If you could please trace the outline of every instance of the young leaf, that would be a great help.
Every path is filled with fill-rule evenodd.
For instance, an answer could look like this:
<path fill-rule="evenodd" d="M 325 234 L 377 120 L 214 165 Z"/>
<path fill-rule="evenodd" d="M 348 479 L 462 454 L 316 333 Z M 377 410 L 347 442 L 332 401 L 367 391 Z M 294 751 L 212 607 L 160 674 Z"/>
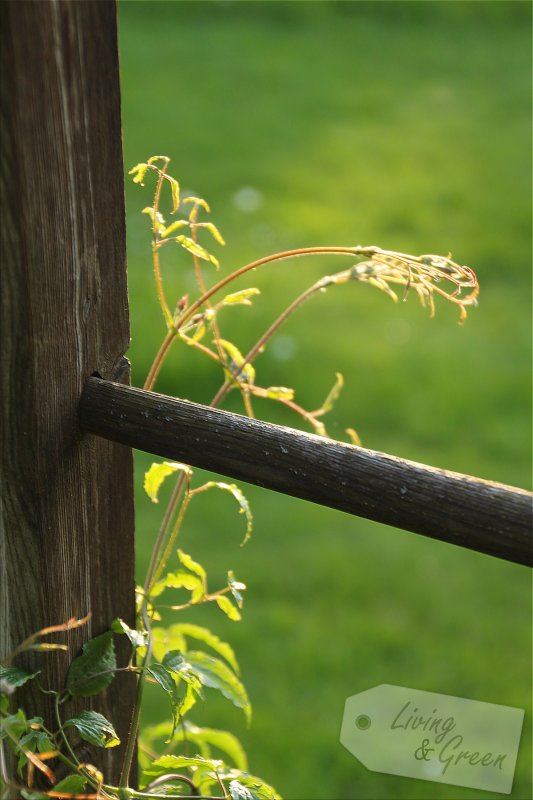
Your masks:
<path fill-rule="evenodd" d="M 360 438 L 356 431 L 352 428 L 348 428 L 344 430 L 348 435 L 350 439 L 350 443 L 355 446 L 362 446 L 362 443 Z"/>
<path fill-rule="evenodd" d="M 188 651 L 185 657 L 187 662 L 192 668 L 204 686 L 218 689 L 224 696 L 232 701 L 237 707 L 242 708 L 249 723 L 251 716 L 251 706 L 245 688 L 235 674 L 224 662 L 212 657 L 201 651 Z"/>
<path fill-rule="evenodd" d="M 201 578 L 205 585 L 207 574 L 204 568 L 200 564 L 196 562 L 186 553 L 180 549 L 178 549 L 178 556 L 180 561 L 184 567 L 197 575 Z"/>
<path fill-rule="evenodd" d="M 16 666 L 0 666 L 0 690 L 7 694 L 11 694 L 16 689 L 35 677 L 40 673 L 40 670 L 30 673 Z"/>
<path fill-rule="evenodd" d="M 150 767 L 144 773 L 151 777 L 186 768 L 203 768 L 215 771 L 222 766 L 223 762 L 219 760 L 205 759 L 197 756 L 193 757 L 167 755 L 161 757 L 152 763 Z"/>
<path fill-rule="evenodd" d="M 111 628 L 114 633 L 123 634 L 127 636 L 134 648 L 145 646 L 147 644 L 148 634 L 131 628 L 120 618 L 116 618 L 112 623 Z"/>
<path fill-rule="evenodd" d="M 344 379 L 342 373 L 336 373 L 336 380 L 334 385 L 328 394 L 322 405 L 321 409 L 322 413 L 328 413 L 332 408 L 334 403 L 338 398 L 343 387 L 344 383 Z"/>
<path fill-rule="evenodd" d="M 201 227 L 209 230 L 215 240 L 221 245 L 225 245 L 225 241 L 219 231 L 217 227 L 211 222 L 204 222 L 200 223 L 197 223 L 197 227 Z"/>
<path fill-rule="evenodd" d="M 169 650 L 178 650 L 182 652 L 186 650 L 186 641 L 184 637 L 176 628 L 180 626 L 172 625 L 167 628 L 155 627 L 152 629 L 153 649 L 154 657 L 160 661 Z"/>
<path fill-rule="evenodd" d="M 203 698 L 202 687 L 202 683 L 199 675 L 185 658 L 181 652 L 177 651 L 169 651 L 164 657 L 161 663 L 168 670 L 176 674 L 179 679 L 183 680 L 194 697 L 187 698 L 187 693 L 180 709 L 181 715 L 185 714 L 194 703 L 196 694 Z"/>
<path fill-rule="evenodd" d="M 165 175 L 165 177 L 169 182 L 171 186 L 172 197 L 173 203 L 172 213 L 176 213 L 179 207 L 180 201 L 180 190 L 178 181 L 171 176 Z"/>
<path fill-rule="evenodd" d="M 221 595 L 215 598 L 218 606 L 226 615 L 230 620 L 235 621 L 241 621 L 241 615 L 237 608 L 233 604 L 226 595 Z"/>
<path fill-rule="evenodd" d="M 175 221 L 163 230 L 159 231 L 162 238 L 166 238 L 172 233 L 176 230 L 182 228 L 180 227 L 189 226 L 189 221 L 181 219 Z"/>
<path fill-rule="evenodd" d="M 156 212 L 155 217 L 155 222 L 156 230 L 160 233 L 165 230 L 166 226 L 165 220 L 163 216 L 160 212 Z M 142 212 L 148 215 L 154 225 L 154 211 L 153 207 L 145 207 Z"/>
<path fill-rule="evenodd" d="M 268 387 L 266 390 L 266 394 L 267 398 L 277 400 L 285 400 L 292 401 L 294 398 L 294 390 L 290 388 L 286 387 Z"/>
<path fill-rule="evenodd" d="M 246 529 L 245 536 L 240 546 L 244 546 L 251 537 L 253 526 L 253 516 L 248 501 L 238 486 L 234 484 L 228 484 L 224 482 L 218 482 L 210 481 L 202 487 L 203 489 L 216 488 L 231 493 L 240 506 L 239 513 L 246 515 Z"/>
<path fill-rule="evenodd" d="M 209 261 L 214 264 L 217 269 L 219 269 L 219 264 L 218 260 L 199 244 L 189 237 L 182 235 L 175 237 L 175 240 L 185 249 L 192 254 L 204 260 Z"/>
<path fill-rule="evenodd" d="M 100 713 L 93 711 L 82 711 L 79 715 L 66 721 L 63 727 L 75 727 L 78 731 L 81 738 L 98 747 L 109 748 L 114 747 L 120 744 L 120 740 L 112 724 Z"/>
<path fill-rule="evenodd" d="M 116 659 L 114 646 L 112 638 L 112 632 L 109 631 L 87 642 L 82 649 L 82 655 L 76 658 L 71 664 L 67 675 L 66 686 L 72 696 L 89 696 L 97 694 L 107 687 L 114 680 L 116 665 Z"/>
<path fill-rule="evenodd" d="M 206 594 L 204 582 L 195 574 L 183 570 L 179 570 L 168 574 L 163 578 L 155 583 L 150 592 L 152 598 L 158 597 L 166 588 L 184 588 L 191 592 L 191 603 L 198 603 Z"/>
<path fill-rule="evenodd" d="M 171 626 L 173 631 L 183 636 L 192 638 L 202 642 L 210 647 L 227 661 L 237 674 L 240 672 L 238 663 L 234 652 L 231 646 L 227 643 L 221 640 L 208 629 L 191 623 L 179 623 Z"/>
<path fill-rule="evenodd" d="M 210 207 L 204 199 L 193 196 L 189 196 L 184 199 L 182 203 L 192 203 L 193 207 L 189 215 L 189 219 L 194 222 L 196 221 L 199 207 L 203 207 L 206 212 L 210 214 Z"/>
<path fill-rule="evenodd" d="M 250 297 L 260 294 L 260 290 L 256 288 L 249 288 L 225 296 L 219 305 L 234 305 L 238 304 L 251 306 L 252 304 Z"/>
<path fill-rule="evenodd" d="M 178 462 L 166 462 L 156 463 L 154 462 L 145 474 L 144 481 L 144 489 L 150 498 L 154 503 L 158 503 L 158 492 L 165 478 L 174 473 L 179 472 L 183 472 L 188 478 L 192 474 L 189 466 Z"/>
<path fill-rule="evenodd" d="M 134 175 L 133 182 L 137 184 L 144 185 L 143 183 L 144 177 L 148 168 L 148 164 L 143 163 L 139 163 L 131 169 L 128 173 L 130 175 Z"/>
<path fill-rule="evenodd" d="M 255 370 L 251 364 L 245 364 L 243 367 L 244 358 L 239 349 L 232 343 L 226 340 L 218 339 L 217 343 L 221 346 L 231 359 L 229 378 L 233 381 L 242 382 L 252 385 L 255 380 Z"/>

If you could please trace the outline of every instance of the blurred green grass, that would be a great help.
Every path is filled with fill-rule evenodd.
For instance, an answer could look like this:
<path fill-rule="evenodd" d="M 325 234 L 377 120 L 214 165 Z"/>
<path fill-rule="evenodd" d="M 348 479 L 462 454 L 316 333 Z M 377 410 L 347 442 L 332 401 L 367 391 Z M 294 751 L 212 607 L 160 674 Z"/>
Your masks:
<path fill-rule="evenodd" d="M 293 385 L 303 406 L 318 406 L 340 369 L 347 384 L 328 422 L 331 434 L 343 439 L 346 426 L 356 427 L 366 446 L 429 464 L 530 488 L 530 190 L 530 8 L 527 3 L 121 2 L 119 12 L 126 169 L 158 152 L 172 157 L 172 171 L 184 188 L 207 198 L 228 244 L 220 253 L 223 271 L 275 250 L 317 244 L 374 244 L 409 252 L 448 253 L 476 270 L 481 284 L 480 306 L 458 327 L 456 309 L 441 302 L 432 321 L 413 296 L 398 305 L 366 286 L 338 287 L 308 303 L 256 363 L 262 385 Z M 227 497 L 198 502 L 183 533 L 181 546 L 210 569 L 214 587 L 231 567 L 249 586 L 243 621 L 236 626 L 211 609 L 196 609 L 189 619 L 207 624 L 235 645 L 254 707 L 253 725 L 248 731 L 235 708 L 214 698 L 194 716 L 197 721 L 234 729 L 246 746 L 252 771 L 275 784 L 286 798 L 475 798 L 486 793 L 367 772 L 337 741 L 345 698 L 382 681 L 528 709 L 512 797 L 531 797 L 531 610 L 529 573 L 523 568 L 246 486 L 256 519 L 254 540 L 239 550 L 241 521 Z M 126 183 L 133 381 L 140 385 L 164 331 L 152 282 L 148 222 L 138 212 L 150 202 L 150 192 Z M 274 266 L 239 285 L 257 285 L 263 292 L 252 308 L 229 309 L 223 320 L 225 334 L 245 350 L 284 305 L 323 272 L 346 264 L 340 260 L 300 260 Z M 219 378 L 196 354 L 175 348 L 160 378 L 159 391 L 208 402 Z M 142 472 L 153 459 L 137 454 L 138 564 L 142 575 L 159 518 L 141 492 Z M 189 264 L 175 252 L 164 263 L 169 298 L 192 288 Z M 143 718 L 149 724 L 166 712 L 163 700 L 151 692 Z M 293 425 L 298 421 L 265 404 L 256 408 L 269 419 Z M 225 406 L 240 411 L 238 397 Z"/>

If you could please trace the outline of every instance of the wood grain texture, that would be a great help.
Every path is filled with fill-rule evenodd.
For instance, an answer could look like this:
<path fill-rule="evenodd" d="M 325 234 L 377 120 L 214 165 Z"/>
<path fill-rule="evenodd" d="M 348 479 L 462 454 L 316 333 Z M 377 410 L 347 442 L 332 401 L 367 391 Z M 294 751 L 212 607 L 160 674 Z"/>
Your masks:
<path fill-rule="evenodd" d="M 115 3 L 111 0 L 96 2 L 19 2 L 1 2 L 2 97 L 1 178 L 2 207 L 1 232 L 1 301 L 2 413 L 0 570 L 2 610 L 1 644 L 4 655 L 26 636 L 44 626 L 93 613 L 88 627 L 59 636 L 76 654 L 83 642 L 107 629 L 115 616 L 134 621 L 132 458 L 130 449 L 109 441 L 81 436 L 76 412 L 82 387 L 93 371 L 129 383 L 129 364 L 121 357 L 129 346 L 120 104 Z M 84 701 L 111 719 L 124 738 L 129 724 L 134 686 L 134 677 L 120 678 L 104 698 Z M 69 659 L 65 652 L 25 658 L 43 670 L 43 685 L 61 686 Z M 107 780 L 115 780 L 120 760 L 114 750 L 92 750 L 85 759 L 105 768 Z M 23 698 L 29 710 L 49 718 L 51 709 L 29 687 Z M 70 702 L 62 713 L 70 715 L 83 706 Z M 120 660 L 127 658 L 120 641 Z"/>
<path fill-rule="evenodd" d="M 84 389 L 80 409 L 82 427 L 88 431 L 154 454 L 183 462 L 373 520 L 522 564 L 531 564 L 531 494 L 523 490 L 431 467 L 234 414 L 91 377 Z"/>

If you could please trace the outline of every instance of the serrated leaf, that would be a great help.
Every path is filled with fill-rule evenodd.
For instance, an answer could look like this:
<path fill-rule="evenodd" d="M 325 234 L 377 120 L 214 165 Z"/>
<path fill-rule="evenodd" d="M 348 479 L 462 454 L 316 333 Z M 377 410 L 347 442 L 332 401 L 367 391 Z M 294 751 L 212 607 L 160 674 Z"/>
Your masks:
<path fill-rule="evenodd" d="M 188 465 L 177 462 L 168 462 L 154 462 L 145 474 L 144 481 L 144 489 L 150 498 L 154 503 L 158 503 L 158 493 L 160 488 L 166 477 L 177 472 L 182 472 L 189 477 L 192 473 L 191 469 Z"/>
<path fill-rule="evenodd" d="M 187 662 L 197 675 L 204 686 L 217 689 L 236 706 L 243 709 L 249 723 L 251 716 L 251 706 L 244 686 L 235 674 L 223 661 L 212 657 L 201 651 L 188 651 L 185 657 Z"/>
<path fill-rule="evenodd" d="M 224 764 L 221 760 L 205 759 L 197 756 L 193 757 L 167 755 L 161 757 L 152 763 L 150 767 L 145 771 L 145 775 L 154 776 L 187 768 L 201 768 L 215 771 Z"/>
<path fill-rule="evenodd" d="M 112 724 L 100 713 L 93 711 L 83 711 L 78 715 L 65 722 L 63 727 L 75 727 L 82 739 L 96 746 L 106 748 L 114 747 L 120 744 L 120 740 Z"/>
<path fill-rule="evenodd" d="M 254 796 L 251 791 L 237 780 L 232 780 L 229 784 L 229 789 L 231 800 L 254 800 Z"/>
<path fill-rule="evenodd" d="M 180 710 L 183 715 L 187 712 L 194 703 L 196 694 L 203 698 L 202 687 L 202 683 L 198 674 L 180 651 L 169 651 L 164 657 L 161 663 L 168 670 L 176 674 L 177 677 L 185 682 L 194 696 L 194 698 L 190 697 L 187 702 L 187 694 L 183 701 Z"/>
<path fill-rule="evenodd" d="M 247 770 L 247 758 L 241 743 L 234 735 L 227 731 L 218 729 L 200 727 L 188 720 L 182 720 L 172 740 L 176 746 L 181 742 L 187 742 L 197 748 L 197 753 L 202 757 L 207 759 L 211 758 L 211 748 L 214 747 L 226 754 L 239 770 Z M 155 745 L 157 740 L 168 739 L 172 727 L 170 722 L 164 722 L 151 726 L 145 726 L 142 731 L 141 736 L 142 745 L 153 751 L 158 749 Z"/>
<path fill-rule="evenodd" d="M 202 642 L 210 647 L 227 661 L 238 675 L 240 671 L 239 666 L 234 652 L 231 646 L 222 640 L 208 629 L 191 623 L 179 623 L 171 626 L 173 631 L 184 637 L 189 637 Z"/>
<path fill-rule="evenodd" d="M 246 527 L 245 536 L 240 546 L 244 546 L 251 537 L 253 526 L 253 516 L 248 502 L 241 489 L 235 484 L 229 484 L 222 482 L 209 481 L 202 488 L 204 489 L 217 488 L 223 491 L 226 491 L 233 495 L 240 507 L 239 513 L 246 515 Z"/>
<path fill-rule="evenodd" d="M 239 304 L 251 306 L 252 305 L 250 297 L 260 294 L 260 290 L 256 288 L 248 288 L 228 295 L 224 297 L 220 304 L 223 305 L 234 305 Z"/>
<path fill-rule="evenodd" d="M 229 785 L 230 793 L 232 800 L 240 799 L 238 800 L 245 800 L 245 796 L 250 800 L 282 800 L 278 792 L 271 786 L 255 776 L 236 770 L 231 770 L 224 774 L 220 773 L 223 779 L 233 778 Z M 246 790 L 250 795 L 236 794 L 231 794 L 232 786 L 234 787 L 234 792 Z"/>
<path fill-rule="evenodd" d="M 203 566 L 193 560 L 192 557 L 180 549 L 179 548 L 177 552 L 180 561 L 183 565 L 186 568 L 197 575 L 205 582 L 207 574 Z"/>
<path fill-rule="evenodd" d="M 216 602 L 219 607 L 230 620 L 235 621 L 241 621 L 241 615 L 237 608 L 232 603 L 227 596 L 222 595 L 215 598 Z"/>
<path fill-rule="evenodd" d="M 153 651 L 155 658 L 161 661 L 166 653 L 171 650 L 185 651 L 186 647 L 186 640 L 179 631 L 175 629 L 177 625 L 172 625 L 166 628 L 156 627 L 152 629 Z"/>
<path fill-rule="evenodd" d="M 120 618 L 116 618 L 113 622 L 111 626 L 112 631 L 119 634 L 125 634 L 128 638 L 134 648 L 142 647 L 147 644 L 148 634 L 131 628 Z"/>
<path fill-rule="evenodd" d="M 82 655 L 76 658 L 71 664 L 67 675 L 66 686 L 72 696 L 89 696 L 97 694 L 107 687 L 114 679 L 116 667 L 116 659 L 114 646 L 112 638 L 112 632 L 109 631 L 94 638 L 85 644 L 82 649 Z"/>
<path fill-rule="evenodd" d="M 46 733 L 41 730 L 31 730 L 21 737 L 18 742 L 18 748 L 24 748 L 19 754 L 17 769 L 20 776 L 23 768 L 28 762 L 27 751 L 34 753 L 38 752 L 43 753 L 50 752 L 56 748 Z"/>
<path fill-rule="evenodd" d="M 217 339 L 215 343 L 219 344 L 228 355 L 230 359 L 229 372 L 227 369 L 227 376 L 233 383 L 237 383 L 241 382 L 246 384 L 253 385 L 255 378 L 255 370 L 252 364 L 244 364 L 244 357 L 238 348 L 232 343 L 223 339 Z"/>
<path fill-rule="evenodd" d="M 281 386 L 282 387 L 273 387 L 275 386 L 266 388 L 266 395 L 269 399 L 280 400 L 285 400 L 292 401 L 294 398 L 294 390 L 290 388 Z"/>
<path fill-rule="evenodd" d="M 173 722 L 168 736 L 167 743 L 172 740 L 177 725 L 179 721 L 180 711 L 180 703 L 176 683 L 170 671 L 161 663 L 154 663 L 147 668 L 147 673 L 158 683 L 168 696 L 171 704 Z"/>
<path fill-rule="evenodd" d="M 176 213 L 179 207 L 180 201 L 180 189 L 178 181 L 171 176 L 165 175 L 166 180 L 170 183 L 172 196 L 173 206 L 171 213 Z"/>
<path fill-rule="evenodd" d="M 187 572 L 184 570 L 177 570 L 177 571 L 169 573 L 163 578 L 155 583 L 150 592 L 150 596 L 154 598 L 159 596 L 166 588 L 174 588 L 176 589 L 183 588 L 191 592 L 191 603 L 197 603 L 206 595 L 204 582 L 198 576 L 193 573 Z"/>
<path fill-rule="evenodd" d="M 219 261 L 204 248 L 192 239 L 184 235 L 176 236 L 175 240 L 185 249 L 192 254 L 202 259 L 213 263 L 218 270 L 219 268 Z"/>
<path fill-rule="evenodd" d="M 40 672 L 40 670 L 30 673 L 16 666 L 0 666 L 0 683 L 2 687 L 2 691 L 9 695 L 15 689 L 23 685 L 28 681 L 36 677 Z"/>

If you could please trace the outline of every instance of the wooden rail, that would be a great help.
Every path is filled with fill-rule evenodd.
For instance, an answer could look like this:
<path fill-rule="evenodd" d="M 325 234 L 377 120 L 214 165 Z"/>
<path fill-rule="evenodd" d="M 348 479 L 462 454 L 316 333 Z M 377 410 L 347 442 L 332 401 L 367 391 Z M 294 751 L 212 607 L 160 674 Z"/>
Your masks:
<path fill-rule="evenodd" d="M 532 565 L 531 528 L 532 494 L 521 489 L 427 466 L 374 451 L 336 442 L 303 432 L 92 377 L 85 386 L 80 405 L 81 426 L 84 431 L 167 458 L 172 459 L 363 517 L 514 562 Z"/>

